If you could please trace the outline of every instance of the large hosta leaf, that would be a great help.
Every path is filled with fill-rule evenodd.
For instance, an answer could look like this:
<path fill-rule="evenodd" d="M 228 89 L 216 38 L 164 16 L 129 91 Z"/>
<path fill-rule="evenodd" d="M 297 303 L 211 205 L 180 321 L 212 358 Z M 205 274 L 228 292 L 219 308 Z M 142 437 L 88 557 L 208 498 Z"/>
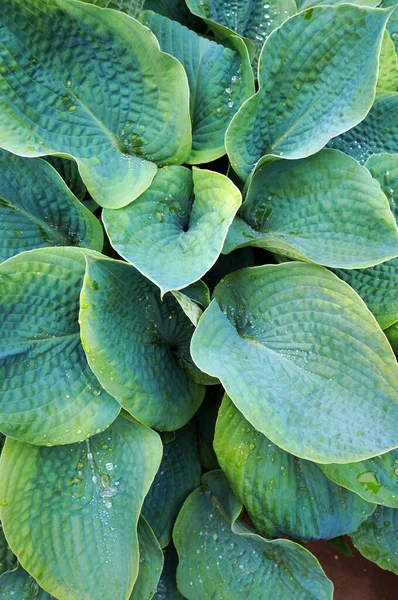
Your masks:
<path fill-rule="evenodd" d="M 241 194 L 234 184 L 226 177 L 216 172 L 194 168 L 191 172 L 188 168 L 173 166 L 159 170 L 149 189 L 130 206 L 117 210 L 105 210 L 103 216 L 104 223 L 112 244 L 121 256 L 125 258 L 147 277 L 161 288 L 163 294 L 168 291 L 183 288 L 197 280 L 208 271 L 215 262 L 221 251 L 230 225 L 241 202 Z"/>
<path fill-rule="evenodd" d="M 378 68 L 378 58 L 383 34 L 389 11 L 345 4 L 335 7 L 322 6 L 308 9 L 289 19 L 269 37 L 264 46 L 259 63 L 259 78 L 260 88 L 257 94 L 244 103 L 231 122 L 226 135 L 226 148 L 234 169 L 242 179 L 246 179 L 257 162 L 264 155 L 284 156 L 288 158 L 301 158 L 317 152 L 333 137 L 359 123 L 366 115 L 374 100 Z"/>
<path fill-rule="evenodd" d="M 390 570 L 398 575 L 398 510 L 379 505 L 371 516 L 350 536 L 354 544 L 363 555 L 368 559 L 378 564 L 381 568 Z"/>
<path fill-rule="evenodd" d="M 26 600 L 55 600 L 55 598 L 40 588 L 36 581 L 23 569 L 19 566 L 16 570 L 6 573 L 0 577 L 0 600 Z"/>
<path fill-rule="evenodd" d="M 169 442 L 164 445 L 162 462 L 158 472 L 145 500 L 142 512 L 152 528 L 161 546 L 166 547 L 171 540 L 172 529 L 176 518 L 181 507 L 186 498 L 200 483 L 201 467 L 199 459 L 196 437 L 193 425 L 187 425 L 186 427 L 176 432 L 174 440 Z"/>
<path fill-rule="evenodd" d="M 98 250 L 102 250 L 103 240 L 103 232 L 99 222 L 77 199 L 67 187 L 58 174 L 48 163 L 41 159 L 28 159 L 17 156 L 0 149 L 0 261 L 26 250 L 50 246 L 84 246 Z"/>
<path fill-rule="evenodd" d="M 143 501 L 158 468 L 161 458 L 161 443 L 158 435 L 140 424 L 131 422 L 120 416 L 107 431 L 79 444 L 51 448 L 35 447 L 8 439 L 4 447 L 0 462 L 1 492 L 1 518 L 8 541 L 23 567 L 33 575 L 41 587 L 60 600 L 128 600 L 137 577 L 140 561 L 138 548 L 137 523 Z"/>
<path fill-rule="evenodd" d="M 256 171 L 251 181 L 245 201 L 230 229 L 223 252 L 228 252 L 236 248 L 250 245 L 262 247 L 294 258 L 308 260 L 329 266 L 352 268 L 368 267 L 398 255 L 398 231 L 386 197 L 367 169 L 361 166 L 353 159 L 338 151 L 324 150 L 314 156 L 295 161 L 279 160 L 265 164 Z"/>
<path fill-rule="evenodd" d="M 293 0 L 270 0 L 266 2 L 262 0 L 186 0 L 187 5 L 194 14 L 203 18 L 210 27 L 221 37 L 230 36 L 237 33 L 245 38 L 251 51 L 259 53 L 262 45 L 269 34 L 289 17 L 295 13 L 297 9 Z"/>
<path fill-rule="evenodd" d="M 330 141 L 329 146 L 341 150 L 357 159 L 359 162 L 364 163 L 372 154 L 383 153 L 398 153 L 398 92 L 385 92 L 379 94 L 365 119 L 355 127 Z"/>
<path fill-rule="evenodd" d="M 238 519 L 242 506 L 230 489 L 222 471 L 213 471 L 202 478 L 203 485 L 190 495 L 180 513 L 175 526 L 173 536 L 179 556 L 179 565 L 177 571 L 178 588 L 187 600 L 241 600 L 243 596 L 248 600 L 262 600 L 266 598 L 289 598 L 321 600 L 331 598 L 333 586 L 324 574 L 316 559 L 304 548 L 288 540 L 268 541 L 256 534 Z"/>
<path fill-rule="evenodd" d="M 398 320 L 398 259 L 395 258 L 382 264 L 377 265 L 371 268 L 358 270 L 335 270 L 339 277 L 351 285 L 365 302 L 383 329 L 387 328 Z M 379 183 L 388 200 L 396 221 L 398 217 L 398 154 L 378 154 L 370 157 L 366 164 L 372 175 Z"/>
<path fill-rule="evenodd" d="M 87 257 L 87 269 L 81 296 L 80 320 L 83 345 L 90 366 L 104 388 L 130 413 L 140 421 L 159 430 L 175 430 L 186 424 L 196 411 L 203 399 L 205 388 L 193 382 L 185 372 L 184 365 L 190 361 L 189 346 L 194 327 L 185 315 L 172 295 L 167 295 L 161 302 L 159 290 L 130 265 L 112 259 Z"/>
<path fill-rule="evenodd" d="M 141 17 L 141 22 L 150 28 L 158 39 L 161 50 L 175 56 L 183 65 L 187 73 L 190 89 L 190 111 L 192 123 L 192 151 L 186 162 L 196 164 L 209 162 L 225 154 L 224 137 L 228 124 L 242 103 L 254 93 L 254 81 L 247 49 L 242 40 L 235 36 L 232 40 L 233 50 L 199 35 L 176 22 L 147 10 Z"/>
<path fill-rule="evenodd" d="M 227 476 L 237 496 L 245 507 L 259 533 L 269 538 L 276 537 L 281 535 L 303 540 L 331 538 L 354 531 L 374 510 L 375 506 L 365 501 L 356 494 L 331 482 L 314 463 L 295 457 L 274 445 L 261 433 L 255 430 L 236 408 L 229 398 L 225 396 L 218 416 L 214 445 L 220 465 Z"/>
<path fill-rule="evenodd" d="M 354 492 L 369 502 L 379 504 L 398 509 L 398 450 L 394 450 L 390 452 L 364 461 L 345 464 L 338 464 L 320 465 L 322 470 L 328 478 L 340 485 Z"/>
<path fill-rule="evenodd" d="M 0 19 L 2 44 L 0 82 L 0 146 L 20 155 L 30 157 L 51 154 L 65 154 L 75 158 L 84 182 L 94 199 L 103 206 L 118 207 L 128 204 L 148 187 L 157 169 L 156 164 L 182 163 L 190 153 L 191 143 L 188 101 L 189 90 L 183 68 L 173 57 L 161 53 L 156 39 L 148 29 L 123 13 L 71 0 L 2 0 L 0 7 Z"/>
<path fill-rule="evenodd" d="M 191 349 L 193 358 L 200 369 L 219 378 L 231 399 L 250 423 L 278 446 L 300 457 L 322 463 L 360 461 L 397 447 L 398 405 L 396 391 L 398 384 L 398 368 L 395 357 L 384 335 L 362 301 L 352 289 L 323 267 L 303 263 L 289 262 L 284 264 L 242 269 L 229 275 L 215 288 L 213 300 L 201 319 L 192 339 Z"/>
<path fill-rule="evenodd" d="M 81 342 L 78 320 L 79 296 L 85 272 L 85 251 L 73 248 L 34 249 L 13 257 L 0 265 L 1 298 L 0 303 L 0 430 L 11 437 L 31 443 L 47 445 L 72 443 L 86 438 L 106 428 L 116 417 L 120 409 L 118 403 L 105 392 L 89 367 Z"/>

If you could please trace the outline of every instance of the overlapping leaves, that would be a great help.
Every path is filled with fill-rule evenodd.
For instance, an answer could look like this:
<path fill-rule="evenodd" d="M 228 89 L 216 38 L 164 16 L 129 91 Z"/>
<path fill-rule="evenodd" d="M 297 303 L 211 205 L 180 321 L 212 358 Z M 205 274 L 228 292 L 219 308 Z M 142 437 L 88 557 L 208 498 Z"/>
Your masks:
<path fill-rule="evenodd" d="M 362 555 L 397 574 L 398 374 L 398 282 L 397 17 L 385 1 L 381 10 L 374 0 L 316 2 L 312 0 L 229 1 L 207 0 L 3 0 L 0 7 L 0 423 L 2 454 L 0 461 L 0 598 L 76 600 L 241 600 L 331 598 L 333 586 L 302 542 L 348 534 Z"/>

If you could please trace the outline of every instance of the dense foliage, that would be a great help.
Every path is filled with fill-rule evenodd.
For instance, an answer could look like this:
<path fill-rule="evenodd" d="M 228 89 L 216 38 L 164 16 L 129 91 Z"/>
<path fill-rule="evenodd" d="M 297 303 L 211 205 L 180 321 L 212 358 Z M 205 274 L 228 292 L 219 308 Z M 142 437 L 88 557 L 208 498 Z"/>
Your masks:
<path fill-rule="evenodd" d="M 398 352 L 398 18 L 393 2 L 318 0 L 118 0 L 0 0 L 0 425 L 2 452 L 0 463 L 0 599 L 35 600 L 265 600 L 328 600 L 334 587 L 306 545 L 309 540 L 332 539 L 348 534 L 363 556 L 398 574 L 398 367 L 394 351 Z"/>

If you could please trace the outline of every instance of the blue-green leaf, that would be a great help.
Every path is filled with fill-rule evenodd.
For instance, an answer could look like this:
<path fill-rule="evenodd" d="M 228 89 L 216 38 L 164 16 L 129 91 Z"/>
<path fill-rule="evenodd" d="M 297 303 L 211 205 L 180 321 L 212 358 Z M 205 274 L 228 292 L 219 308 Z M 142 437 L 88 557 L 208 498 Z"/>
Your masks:
<path fill-rule="evenodd" d="M 149 186 L 157 170 L 157 165 L 182 163 L 189 155 L 191 147 L 191 132 L 189 116 L 189 90 L 186 76 L 180 63 L 170 56 L 160 52 L 157 40 L 150 31 L 134 19 L 123 13 L 72 0 L 2 0 L 0 7 L 2 38 L 0 82 L 0 146 L 22 156 L 33 157 L 52 154 L 64 154 L 76 159 L 82 178 L 94 200 L 101 205 L 115 208 L 127 205 Z"/>
<path fill-rule="evenodd" d="M 364 557 L 379 565 L 382 568 L 392 571 L 398 575 L 398 510 L 379 505 L 371 516 L 350 536 L 354 544 Z"/>
<path fill-rule="evenodd" d="M 226 130 L 233 116 L 244 101 L 254 93 L 254 81 L 247 48 L 241 39 L 235 36 L 231 40 L 230 49 L 199 35 L 176 22 L 147 10 L 140 18 L 141 22 L 152 30 L 159 42 L 161 50 L 172 55 L 181 62 L 187 73 L 190 89 L 190 110 L 192 125 L 192 151 L 186 162 L 190 164 L 206 163 L 225 155 L 224 139 Z"/>
<path fill-rule="evenodd" d="M 205 388 L 193 382 L 185 371 L 185 366 L 191 362 L 189 346 L 194 327 L 171 294 L 166 295 L 162 302 L 158 288 L 140 274 L 131 265 L 103 257 L 87 258 L 87 269 L 81 296 L 80 322 L 83 345 L 90 366 L 103 387 L 131 414 L 140 421 L 153 428 L 171 431 L 185 425 L 197 410 L 204 396 Z"/>
<path fill-rule="evenodd" d="M 194 361 L 201 370 L 219 378 L 232 401 L 249 422 L 278 446 L 299 457 L 321 463 L 343 463 L 362 460 L 397 448 L 398 405 L 396 391 L 398 384 L 398 366 L 392 350 L 374 318 L 359 297 L 350 287 L 324 268 L 304 263 L 289 262 L 282 264 L 242 269 L 225 277 L 215 289 L 213 301 L 203 314 L 192 338 L 191 350 Z"/>
<path fill-rule="evenodd" d="M 322 6 L 308 9 L 290 18 L 270 36 L 264 45 L 259 63 L 259 92 L 244 103 L 232 120 L 226 135 L 226 147 L 233 168 L 242 179 L 246 179 L 262 156 L 282 156 L 293 159 L 305 157 L 318 151 L 333 137 L 351 128 L 364 119 L 374 100 L 378 69 L 378 59 L 385 25 L 391 11 L 387 9 L 376 9 L 344 4 L 336 7 Z"/>
<path fill-rule="evenodd" d="M 179 557 L 177 580 L 179 591 L 189 600 L 241 600 L 243 596 L 248 600 L 262 600 L 266 598 L 302 598 L 308 600 L 325 600 L 331 598 L 333 587 L 325 575 L 316 559 L 304 548 L 289 540 L 268 541 L 256 534 L 238 519 L 242 506 L 230 489 L 225 477 L 221 471 L 212 471 L 202 478 L 203 485 L 192 493 L 185 503 L 178 517 L 173 534 L 174 541 Z"/>
<path fill-rule="evenodd" d="M 294 161 L 277 160 L 263 165 L 255 173 L 250 183 L 245 202 L 229 230 L 223 252 L 250 245 L 257 246 L 294 258 L 336 267 L 355 268 L 368 267 L 395 257 L 398 253 L 398 230 L 385 195 L 367 169 L 361 166 L 353 159 L 338 151 L 324 150 L 308 158 Z"/>
<path fill-rule="evenodd" d="M 179 511 L 186 498 L 200 483 L 201 467 L 199 459 L 196 436 L 193 425 L 188 425 L 175 433 L 175 439 L 164 445 L 162 462 L 152 485 L 145 500 L 142 511 L 152 528 L 161 546 L 165 547 L 170 543 L 172 530 Z"/>
<path fill-rule="evenodd" d="M 0 265 L 1 296 L 0 303 L 0 430 L 7 435 L 25 442 L 42 445 L 65 444 L 77 442 L 103 430 L 115 419 L 120 410 L 118 403 L 104 391 L 90 368 L 81 344 L 78 319 L 79 311 L 79 298 L 85 271 L 84 254 L 92 251 L 73 248 L 44 248 L 22 253 L 9 259 Z"/>
<path fill-rule="evenodd" d="M 77 199 L 64 183 L 54 168 L 41 159 L 26 159 L 0 149 L 0 261 L 5 260 L 18 253 L 36 248 L 51 246 L 83 246 L 101 251 L 103 243 L 103 234 L 100 222 Z"/>

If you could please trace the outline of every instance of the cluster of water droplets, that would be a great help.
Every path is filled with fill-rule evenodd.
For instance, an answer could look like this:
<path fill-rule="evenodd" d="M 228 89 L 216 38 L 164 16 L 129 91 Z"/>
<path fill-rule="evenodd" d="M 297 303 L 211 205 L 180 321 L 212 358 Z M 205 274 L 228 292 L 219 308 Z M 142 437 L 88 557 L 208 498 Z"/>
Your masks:
<path fill-rule="evenodd" d="M 394 175 L 387 169 L 384 176 L 384 184 L 383 189 L 387 196 L 390 206 L 390 207 L 396 219 L 398 215 L 398 208 L 396 204 L 396 196 L 398 192 L 395 187 L 398 178 Z"/>

